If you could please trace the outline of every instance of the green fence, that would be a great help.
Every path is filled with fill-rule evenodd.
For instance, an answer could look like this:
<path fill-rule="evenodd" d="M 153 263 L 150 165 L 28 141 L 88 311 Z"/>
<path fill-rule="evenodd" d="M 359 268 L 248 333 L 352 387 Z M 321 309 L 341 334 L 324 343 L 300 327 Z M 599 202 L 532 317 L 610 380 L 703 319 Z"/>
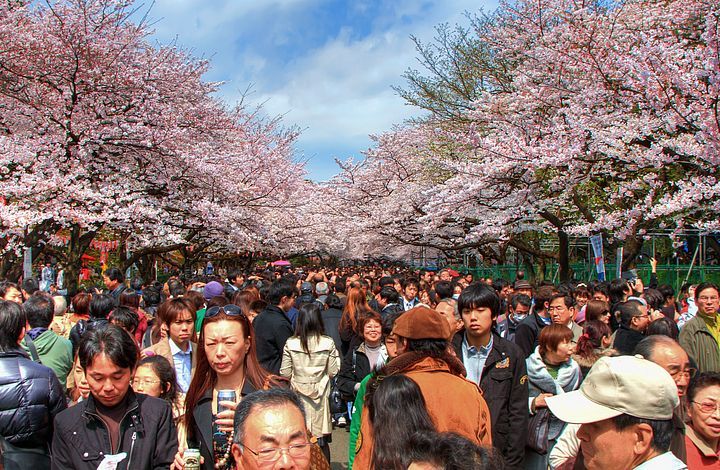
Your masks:
<path fill-rule="evenodd" d="M 687 282 L 695 284 L 701 282 L 713 282 L 720 285 L 720 266 L 694 266 L 690 272 L 690 265 L 670 264 L 670 265 L 657 265 L 657 275 L 659 284 L 669 284 L 674 287 L 677 292 L 687 278 Z M 455 265 L 451 267 L 459 271 L 472 273 L 475 278 L 481 277 L 485 278 L 489 277 L 494 279 L 501 278 L 511 280 L 515 279 L 517 271 L 521 270 L 525 272 L 527 280 L 531 275 L 524 266 L 506 265 L 475 268 L 470 268 Z M 579 281 L 588 281 L 597 279 L 595 265 L 588 263 L 572 263 L 573 278 Z M 545 280 L 559 282 L 558 271 L 558 265 L 553 263 L 546 266 L 544 276 Z M 642 278 L 646 285 L 650 281 L 651 270 L 650 266 L 644 265 L 637 268 L 638 275 Z M 616 279 L 616 264 L 606 264 L 606 280 Z M 537 273 L 538 268 L 536 265 L 536 277 L 539 277 Z"/>

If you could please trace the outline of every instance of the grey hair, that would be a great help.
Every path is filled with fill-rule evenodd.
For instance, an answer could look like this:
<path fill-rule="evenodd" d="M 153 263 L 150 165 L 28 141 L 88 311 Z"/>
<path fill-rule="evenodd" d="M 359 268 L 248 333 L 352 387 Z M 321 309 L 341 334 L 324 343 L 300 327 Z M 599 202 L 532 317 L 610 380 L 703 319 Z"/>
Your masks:
<path fill-rule="evenodd" d="M 64 296 L 58 295 L 52 297 L 54 302 L 54 316 L 61 316 L 65 314 L 67 309 L 67 302 Z"/>
<path fill-rule="evenodd" d="M 295 406 L 301 413 L 305 423 L 305 412 L 304 407 L 298 396 L 295 392 L 288 390 L 278 388 L 274 389 L 264 390 L 254 392 L 243 397 L 236 409 L 234 419 L 234 443 L 242 446 L 241 442 L 244 440 L 244 425 L 251 414 L 257 411 L 273 407 L 284 405 L 288 405 Z"/>

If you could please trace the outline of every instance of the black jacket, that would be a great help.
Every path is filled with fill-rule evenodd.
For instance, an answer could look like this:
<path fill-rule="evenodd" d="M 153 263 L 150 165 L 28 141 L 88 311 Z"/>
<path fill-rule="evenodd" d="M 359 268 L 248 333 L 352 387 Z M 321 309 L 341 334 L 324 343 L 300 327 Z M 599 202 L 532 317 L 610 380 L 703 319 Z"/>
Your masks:
<path fill-rule="evenodd" d="M 519 323 L 515 331 L 515 344 L 519 346 L 525 358 L 530 356 L 538 345 L 538 340 L 540 332 L 546 325 L 536 312 L 529 315 Z"/>
<path fill-rule="evenodd" d="M 20 447 L 49 449 L 54 421 L 56 417 L 66 406 L 63 390 L 54 372 L 49 368 L 30 360 L 24 351 L 18 349 L 0 352 L 0 433 L 9 443 Z"/>
<path fill-rule="evenodd" d="M 262 366 L 267 370 L 276 375 L 279 375 L 280 366 L 282 361 L 283 349 L 288 338 L 293 335 L 294 329 L 290 320 L 286 314 L 277 306 L 273 305 L 269 305 L 253 320 L 253 329 L 255 330 L 257 358 Z"/>
<path fill-rule="evenodd" d="M 528 388 L 525 356 L 517 345 L 493 333 L 493 345 L 483 369 L 480 386 L 491 415 L 493 445 L 503 455 L 507 469 L 522 469 L 528 423 Z M 462 346 L 464 331 L 460 331 L 454 336 L 452 343 L 458 358 L 463 361 Z"/>
<path fill-rule="evenodd" d="M 195 425 L 192 435 L 188 440 L 190 448 L 199 449 L 204 460 L 204 464 L 200 467 L 204 470 L 214 470 L 214 464 L 215 460 L 213 446 L 213 424 L 212 401 L 213 390 L 211 387 L 200 399 L 193 410 L 193 417 L 195 421 Z M 256 391 L 256 388 L 251 384 L 249 380 L 245 380 L 241 394 L 241 398 Z"/>
<path fill-rule="evenodd" d="M 337 384 L 342 396 L 345 401 L 354 401 L 356 392 L 355 385 L 361 382 L 367 375 L 371 373 L 370 362 L 364 351 L 364 343 L 361 343 L 359 346 L 352 349 L 345 355 L 339 372 L 337 378 Z"/>
<path fill-rule="evenodd" d="M 620 325 L 620 326 L 616 333 L 613 346 L 621 355 L 633 355 L 635 348 L 640 341 L 645 338 L 644 334 L 638 331 L 629 328 L 624 325 Z"/>
<path fill-rule="evenodd" d="M 170 404 L 163 400 L 136 393 L 128 389 L 128 409 L 120 425 L 120 434 L 119 449 L 114 453 L 127 452 L 127 457 L 117 466 L 118 470 L 135 469 L 167 469 L 173 461 L 178 448 L 177 435 Z M 96 470 L 106 455 L 113 454 L 111 447 L 109 434 L 106 426 L 97 413 L 93 398 L 92 396 L 59 414 L 55 422 L 55 429 L 52 445 L 52 469 Z"/>
<path fill-rule="evenodd" d="M 338 352 L 342 350 L 342 342 L 339 330 L 339 326 L 342 315 L 342 311 L 334 308 L 328 308 L 322 312 L 322 318 L 325 334 L 332 337 Z"/>

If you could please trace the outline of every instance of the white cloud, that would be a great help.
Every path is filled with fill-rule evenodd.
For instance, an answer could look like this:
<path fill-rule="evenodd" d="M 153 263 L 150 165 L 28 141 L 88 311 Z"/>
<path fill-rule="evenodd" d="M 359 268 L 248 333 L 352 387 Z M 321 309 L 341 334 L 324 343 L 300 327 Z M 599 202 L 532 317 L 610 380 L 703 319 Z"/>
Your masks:
<path fill-rule="evenodd" d="M 309 176 L 327 179 L 334 157 L 347 158 L 347 143 L 357 143 L 356 155 L 370 145 L 369 135 L 387 130 L 420 112 L 407 106 L 390 87 L 404 84 L 402 74 L 410 67 L 417 67 L 415 47 L 409 36 L 414 35 L 427 44 L 432 41 L 435 26 L 441 22 L 466 24 L 465 11 L 475 12 L 484 5 L 494 9 L 497 0 L 474 1 L 458 0 L 423 2 L 415 0 L 398 0 L 382 2 L 358 1 L 348 5 L 352 16 L 337 19 L 339 24 L 306 24 L 302 21 L 316 21 L 313 8 L 328 7 L 322 0 L 213 1 L 187 0 L 157 0 L 151 16 L 165 18 L 155 26 L 161 41 L 177 36 L 180 45 L 194 50 L 196 54 L 211 58 L 212 68 L 209 79 L 227 81 L 220 94 L 230 103 L 237 101 L 249 84 L 253 85 L 252 103 L 264 103 L 265 111 L 271 115 L 284 115 L 285 123 L 303 129 L 297 148 L 313 159 L 309 167 L 326 169 L 325 174 L 313 174 Z M 310 46 L 294 45 L 293 41 L 303 40 L 307 35 Z M 356 15 L 365 16 L 365 24 L 352 23 Z M 367 19 L 368 11 L 381 11 L 376 17 Z M 334 32 L 323 38 L 317 38 L 325 29 Z M 254 37 L 241 36 L 251 30 Z"/>

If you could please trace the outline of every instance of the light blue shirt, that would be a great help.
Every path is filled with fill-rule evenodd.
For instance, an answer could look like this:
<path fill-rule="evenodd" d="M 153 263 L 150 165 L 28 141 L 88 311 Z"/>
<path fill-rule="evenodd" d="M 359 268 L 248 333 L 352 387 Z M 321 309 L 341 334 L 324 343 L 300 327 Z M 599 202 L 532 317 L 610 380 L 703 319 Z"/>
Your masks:
<path fill-rule="evenodd" d="M 668 451 L 649 460 L 634 468 L 634 470 L 685 470 L 689 467 Z"/>
<path fill-rule="evenodd" d="M 170 350 L 172 355 L 177 378 L 177 384 L 182 393 L 187 393 L 190 384 L 192 372 L 192 363 L 191 359 L 192 349 L 192 344 L 189 342 L 187 351 L 183 351 L 176 345 L 172 339 L 169 339 Z"/>
<path fill-rule="evenodd" d="M 462 349 L 463 361 L 467 373 L 466 378 L 471 381 L 479 385 L 482 377 L 482 373 L 488 356 L 493 346 L 493 338 L 490 334 L 490 340 L 486 346 L 477 348 L 468 344 L 466 335 L 463 335 Z"/>

